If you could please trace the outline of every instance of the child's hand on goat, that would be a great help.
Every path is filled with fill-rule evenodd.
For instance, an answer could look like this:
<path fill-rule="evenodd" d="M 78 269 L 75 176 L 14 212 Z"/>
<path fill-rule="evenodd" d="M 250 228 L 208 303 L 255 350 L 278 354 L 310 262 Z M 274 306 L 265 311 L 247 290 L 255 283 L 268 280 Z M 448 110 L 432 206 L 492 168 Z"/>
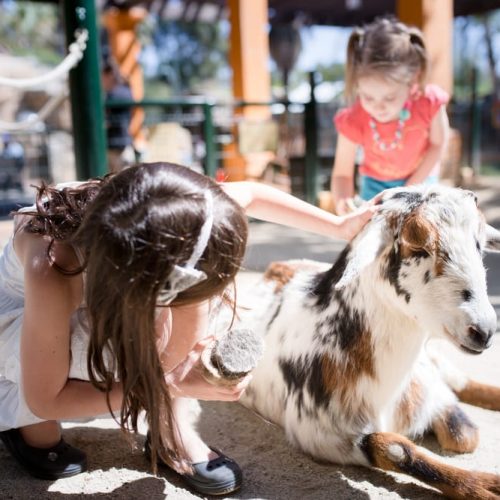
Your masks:
<path fill-rule="evenodd" d="M 377 195 L 377 198 L 364 203 L 358 208 L 356 208 L 342 217 L 342 221 L 340 224 L 340 228 L 342 232 L 344 239 L 350 240 L 358 233 L 377 211 L 379 207 L 376 204 L 379 197 Z"/>

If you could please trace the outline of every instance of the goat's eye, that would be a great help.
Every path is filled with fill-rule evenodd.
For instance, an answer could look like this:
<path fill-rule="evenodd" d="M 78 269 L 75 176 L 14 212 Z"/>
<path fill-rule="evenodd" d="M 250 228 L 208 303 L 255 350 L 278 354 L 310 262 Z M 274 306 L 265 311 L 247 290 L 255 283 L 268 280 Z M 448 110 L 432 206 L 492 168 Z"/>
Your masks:
<path fill-rule="evenodd" d="M 466 289 L 465 289 L 463 290 L 462 291 L 462 297 L 465 302 L 469 302 L 472 298 L 472 293 L 470 290 Z"/>
<path fill-rule="evenodd" d="M 430 252 L 426 249 L 423 247 L 412 247 L 414 248 L 410 248 L 410 256 L 413 257 L 422 258 L 426 258 L 430 256 Z"/>
<path fill-rule="evenodd" d="M 479 253 L 481 253 L 482 249 L 481 250 L 481 246 L 478 240 L 476 238 L 475 242 L 476 244 L 476 248 Z"/>

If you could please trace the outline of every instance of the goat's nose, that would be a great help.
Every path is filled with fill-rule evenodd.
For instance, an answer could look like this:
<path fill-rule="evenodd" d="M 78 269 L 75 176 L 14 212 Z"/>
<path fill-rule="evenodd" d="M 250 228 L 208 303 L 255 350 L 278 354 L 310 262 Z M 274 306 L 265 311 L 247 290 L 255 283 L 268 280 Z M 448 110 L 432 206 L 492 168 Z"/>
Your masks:
<path fill-rule="evenodd" d="M 472 345 L 482 350 L 487 348 L 491 345 L 494 332 L 493 329 L 484 330 L 478 325 L 471 325 L 468 331 L 469 335 L 469 339 Z"/>

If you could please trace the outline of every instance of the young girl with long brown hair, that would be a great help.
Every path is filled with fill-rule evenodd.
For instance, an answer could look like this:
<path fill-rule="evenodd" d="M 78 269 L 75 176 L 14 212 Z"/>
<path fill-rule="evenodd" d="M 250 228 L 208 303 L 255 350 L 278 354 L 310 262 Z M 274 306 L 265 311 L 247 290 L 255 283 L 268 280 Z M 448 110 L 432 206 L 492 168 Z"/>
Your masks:
<path fill-rule="evenodd" d="M 225 494 L 240 487 L 242 473 L 235 462 L 208 447 L 183 417 L 187 398 L 233 401 L 240 397 L 248 379 L 230 388 L 211 385 L 202 377 L 198 363 L 202 350 L 208 346 L 207 329 L 211 298 L 222 295 L 241 266 L 247 237 L 247 215 L 350 240 L 371 216 L 371 207 L 342 219 L 271 188 L 253 183 L 229 183 L 221 185 L 184 167 L 163 163 L 134 165 L 117 174 L 64 187 L 40 187 L 35 206 L 16 212 L 15 230 L 0 259 L 0 437 L 13 456 L 33 476 L 48 479 L 67 477 L 87 470 L 86 453 L 67 444 L 61 436 L 59 421 L 113 413 L 124 431 L 136 432 L 140 415 L 143 411 L 149 428 L 148 443 L 154 471 L 158 458 L 181 474 L 192 488 L 203 494 Z"/>

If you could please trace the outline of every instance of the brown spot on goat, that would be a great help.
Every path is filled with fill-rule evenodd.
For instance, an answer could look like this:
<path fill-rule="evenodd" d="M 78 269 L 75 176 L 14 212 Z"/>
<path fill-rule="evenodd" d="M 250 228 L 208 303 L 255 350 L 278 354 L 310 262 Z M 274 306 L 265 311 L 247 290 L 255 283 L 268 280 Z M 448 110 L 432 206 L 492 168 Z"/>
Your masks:
<path fill-rule="evenodd" d="M 464 412 L 458 406 L 454 405 L 449 407 L 431 424 L 439 444 L 443 449 L 459 453 L 469 453 L 475 450 L 479 441 L 479 433 L 477 427 L 472 423 Z"/>
<path fill-rule="evenodd" d="M 293 265 L 288 264 L 281 262 L 274 262 L 269 265 L 264 275 L 264 280 L 271 281 L 275 281 L 275 293 L 279 293 L 288 282 L 292 279 L 296 272 L 298 267 Z"/>
<path fill-rule="evenodd" d="M 419 255 L 424 256 L 434 255 L 436 259 L 434 268 L 435 276 L 440 276 L 444 274 L 444 270 L 447 259 L 446 253 L 441 252 L 441 247 L 438 229 L 425 218 L 421 214 L 419 210 L 410 214 L 405 221 L 401 230 L 401 254 L 403 258 L 408 258 Z"/>
<path fill-rule="evenodd" d="M 360 377 L 365 376 L 375 378 L 375 373 L 373 351 L 370 332 L 365 331 L 349 348 L 346 353 L 346 357 L 340 362 L 333 360 L 328 354 L 324 354 L 321 361 L 323 383 L 325 390 L 331 394 L 336 394 L 343 405 L 352 405 L 351 399 L 356 396 L 355 387 Z"/>
<path fill-rule="evenodd" d="M 403 434 L 407 432 L 415 420 L 417 412 L 420 410 L 424 401 L 421 383 L 416 380 L 412 380 L 408 388 L 404 393 L 396 413 L 396 429 Z"/>
<path fill-rule="evenodd" d="M 275 293 L 279 293 L 283 288 L 286 285 L 290 282 L 298 271 L 315 271 L 320 272 L 325 271 L 325 264 L 323 263 L 312 261 L 305 259 L 294 260 L 283 262 L 273 262 L 267 268 L 263 277 L 267 281 L 274 281 L 276 284 Z"/>
<path fill-rule="evenodd" d="M 437 231 L 431 223 L 417 211 L 410 214 L 405 220 L 401 229 L 401 253 L 404 259 L 418 253 L 424 252 L 428 254 L 434 253 L 438 236 Z"/>
<path fill-rule="evenodd" d="M 386 214 L 386 219 L 388 226 L 393 233 L 394 233 L 398 230 L 399 220 L 399 216 L 390 214 Z"/>
<path fill-rule="evenodd" d="M 448 254 L 446 253 L 439 252 L 437 255 L 435 266 L 435 275 L 438 276 L 442 276 L 444 273 L 445 266 L 447 261 L 448 261 Z"/>

